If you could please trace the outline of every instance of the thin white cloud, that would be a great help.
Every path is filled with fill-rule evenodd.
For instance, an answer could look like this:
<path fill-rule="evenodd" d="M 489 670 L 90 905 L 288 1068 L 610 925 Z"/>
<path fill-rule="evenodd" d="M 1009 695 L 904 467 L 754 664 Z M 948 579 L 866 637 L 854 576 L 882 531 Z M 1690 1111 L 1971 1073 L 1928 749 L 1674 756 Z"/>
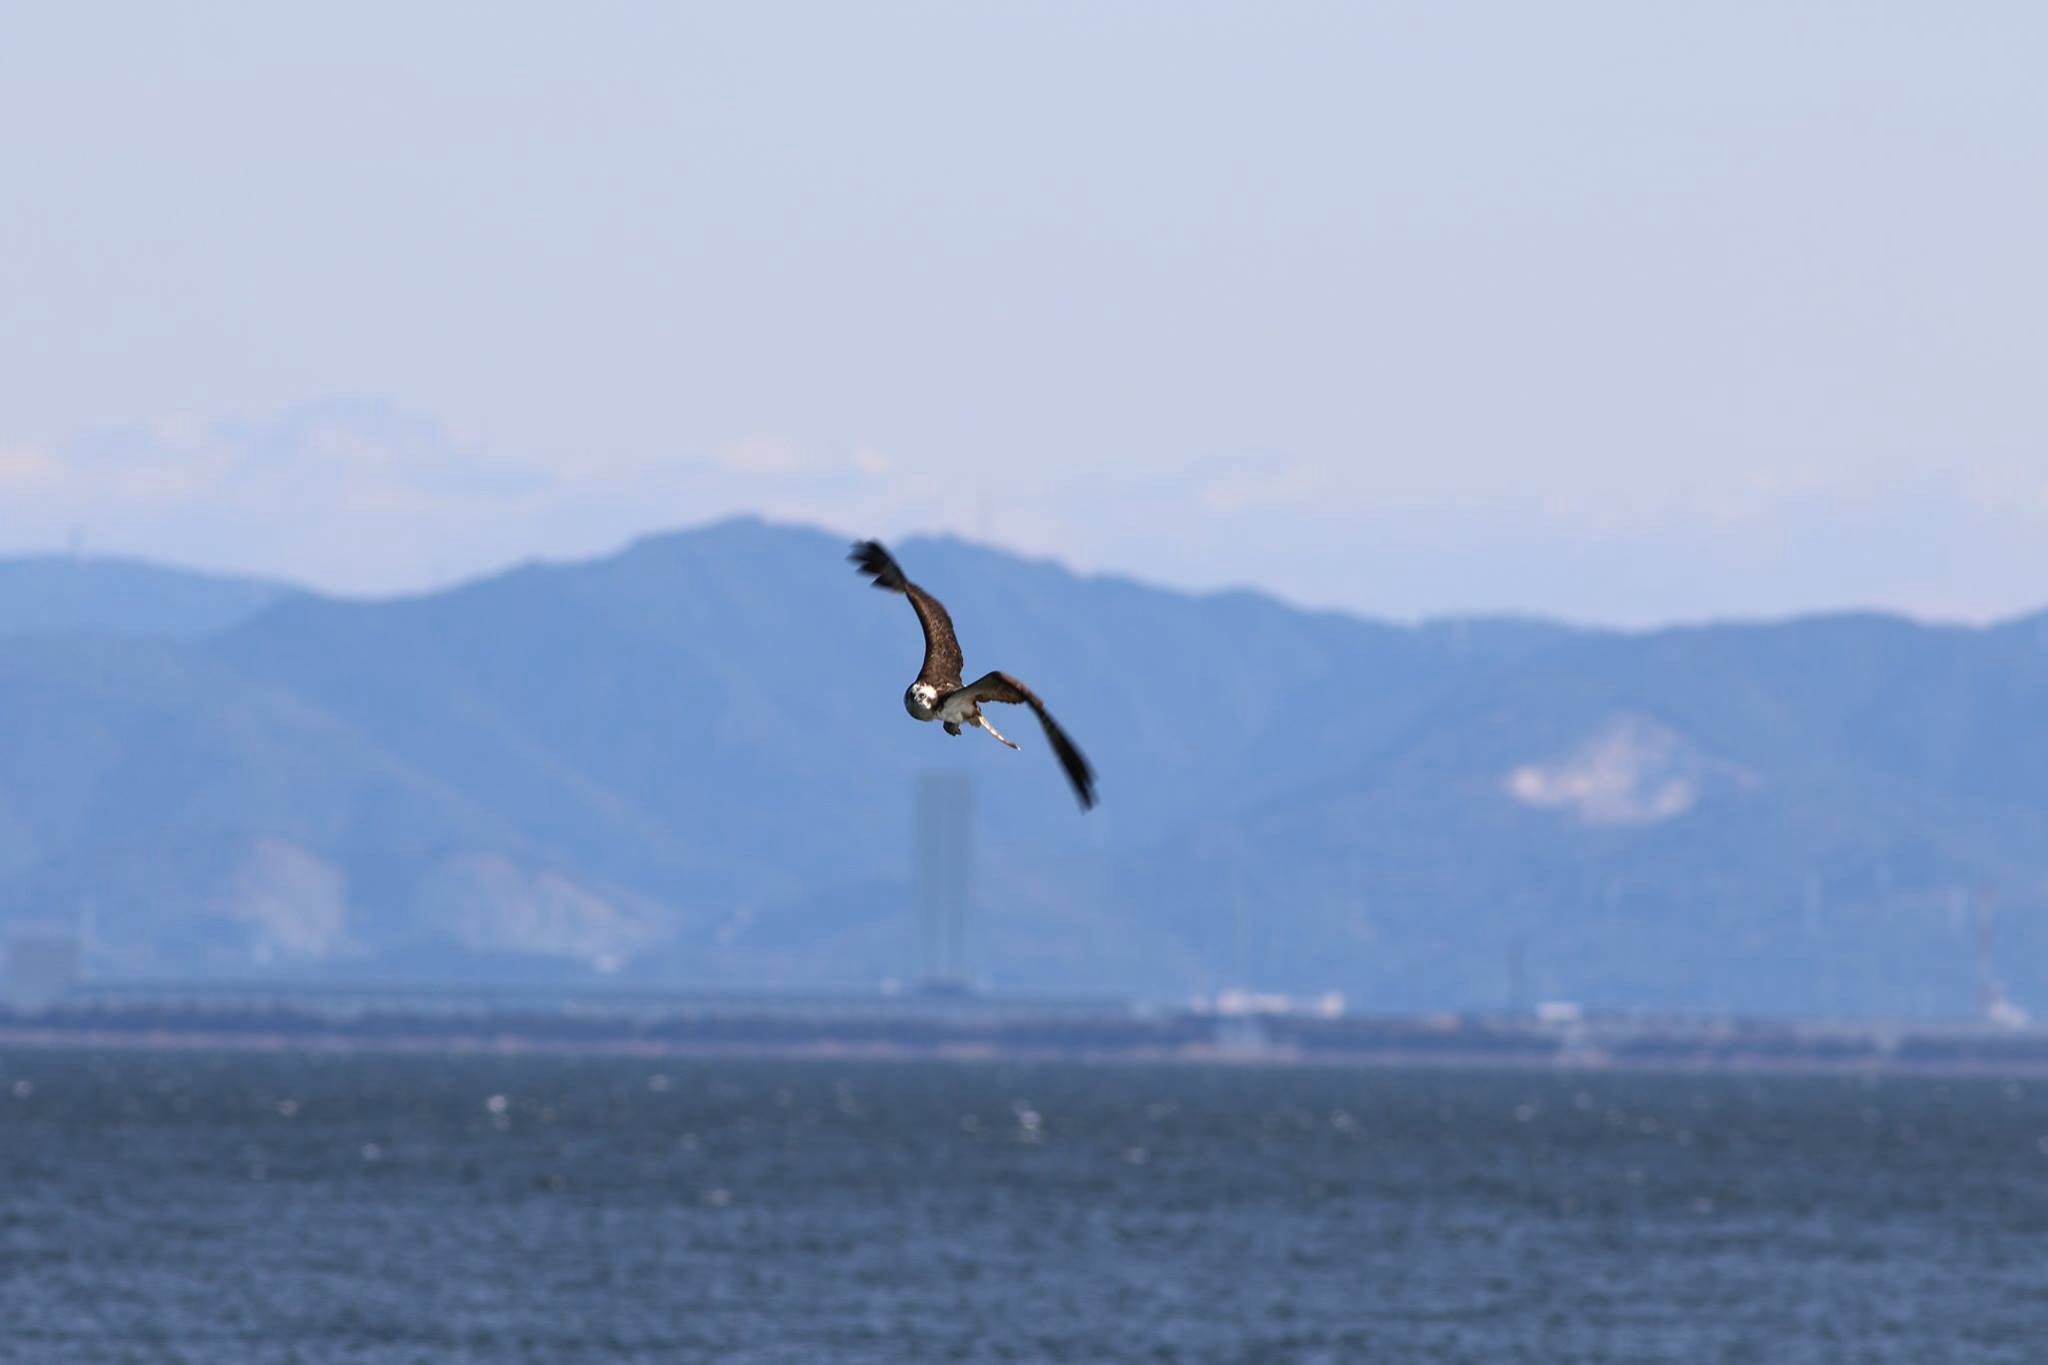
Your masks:
<path fill-rule="evenodd" d="M 1201 487 L 1199 502 L 1210 512 L 1228 515 L 1254 509 L 1298 506 L 1310 503 L 1327 487 L 1320 468 L 1307 463 L 1280 461 L 1248 461 L 1244 465 L 1211 477 Z"/>
<path fill-rule="evenodd" d="M 428 416 L 379 399 L 317 401 L 259 418 L 167 417 L 56 446 L 0 441 L 0 552 L 50 551 L 75 543 L 207 568 L 278 576 L 352 594 L 421 590 L 532 558 L 602 554 L 636 536 L 747 511 L 863 535 L 947 531 L 1076 565 L 1196 588 L 1258 586 L 1308 605 L 1398 616 L 1517 609 L 1614 624 L 1871 605 L 1977 620 L 2036 608 L 2048 595 L 2048 490 L 2041 461 L 2019 457 L 1885 476 L 1852 460 L 1807 454 L 1731 461 L 1712 471 L 1617 464 L 1603 481 L 1557 479 L 1534 457 L 1500 478 L 1454 478 L 1418 455 L 1284 451 L 1161 462 L 1124 457 L 1120 436 L 1105 435 L 1066 445 L 1008 434 L 945 433 L 892 445 L 769 428 L 679 441 L 661 453 L 622 451 L 593 435 L 559 450 L 505 454 Z"/>
<path fill-rule="evenodd" d="M 739 474 L 789 475 L 813 472 L 819 467 L 818 459 L 793 439 L 784 435 L 764 433 L 750 435 L 722 446 L 713 452 L 713 460 L 722 468 Z"/>
<path fill-rule="evenodd" d="M 63 467 L 47 452 L 25 447 L 0 448 L 0 487 L 13 494 L 45 488 L 60 482 L 63 477 Z"/>
<path fill-rule="evenodd" d="M 947 525 L 960 509 L 947 498 L 921 505 L 917 486 L 872 445 L 833 447 L 775 433 L 745 434 L 702 450 L 635 459 L 596 455 L 558 464 L 502 458 L 429 417 L 380 400 L 331 398 L 262 418 L 203 421 L 178 417 L 101 432 L 55 453 L 19 446 L 0 447 L 0 488 L 8 495 L 0 551 L 56 550 L 82 536 L 87 548 L 296 580 L 334 591 L 371 594 L 413 590 L 483 573 L 535 556 L 568 557 L 605 552 L 634 536 L 744 511 L 836 525 L 894 524 L 904 514 Z"/>

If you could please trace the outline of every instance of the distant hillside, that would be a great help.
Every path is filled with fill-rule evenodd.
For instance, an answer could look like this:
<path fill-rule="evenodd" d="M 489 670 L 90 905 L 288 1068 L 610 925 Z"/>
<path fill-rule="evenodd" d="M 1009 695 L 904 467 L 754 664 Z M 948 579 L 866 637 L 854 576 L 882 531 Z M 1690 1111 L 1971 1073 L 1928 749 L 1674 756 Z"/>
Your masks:
<path fill-rule="evenodd" d="M 939 765 L 975 774 L 983 817 L 974 957 L 1000 983 L 1173 995 L 1227 986 L 1345 992 L 1360 1008 L 1457 1008 L 1506 1004 L 1517 959 L 1525 994 L 1605 1005 L 1794 1013 L 1963 1012 L 1977 999 L 1980 931 L 2004 986 L 2020 1004 L 2048 1005 L 2048 617 L 1971 631 L 1865 615 L 1625 634 L 1483 619 L 1405 628 L 1295 610 L 1254 594 L 1187 596 L 942 539 L 896 546 L 908 570 L 947 598 L 973 670 L 1001 666 L 1037 685 L 1101 770 L 1103 807 L 1080 815 L 1028 718 L 1005 726 L 1025 752 L 911 723 L 899 705 L 921 649 L 912 612 L 852 574 L 838 536 L 744 520 L 653 538 L 591 563 L 530 566 L 438 594 L 381 603 L 284 596 L 206 640 L 0 639 L 0 916 L 42 922 L 91 916 L 94 962 L 107 971 L 476 975 L 574 972 L 697 981 L 858 984 L 910 971 L 906 823 L 913 775 Z"/>
<path fill-rule="evenodd" d="M 291 588 L 255 579 L 203 574 L 117 558 L 54 555 L 0 559 L 0 636 L 53 632 L 96 632 L 129 636 L 196 637 L 228 629 L 294 592 Z"/>

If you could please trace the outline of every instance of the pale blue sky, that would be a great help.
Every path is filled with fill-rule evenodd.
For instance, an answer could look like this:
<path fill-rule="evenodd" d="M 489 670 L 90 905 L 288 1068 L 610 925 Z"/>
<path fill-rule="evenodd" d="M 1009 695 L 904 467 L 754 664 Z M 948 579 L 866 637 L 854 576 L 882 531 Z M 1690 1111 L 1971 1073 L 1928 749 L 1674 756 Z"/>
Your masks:
<path fill-rule="evenodd" d="M 369 592 L 427 585 L 524 558 L 601 551 L 634 534 L 748 509 L 865 532 L 947 530 L 1175 585 L 1257 584 L 1299 601 L 1394 615 L 1508 608 L 1618 623 L 1872 604 L 1975 619 L 2048 603 L 2048 6 L 2018 4 L 1446 4 L 653 5 L 10 6 L 0 46 L 0 553 L 66 542 Z"/>

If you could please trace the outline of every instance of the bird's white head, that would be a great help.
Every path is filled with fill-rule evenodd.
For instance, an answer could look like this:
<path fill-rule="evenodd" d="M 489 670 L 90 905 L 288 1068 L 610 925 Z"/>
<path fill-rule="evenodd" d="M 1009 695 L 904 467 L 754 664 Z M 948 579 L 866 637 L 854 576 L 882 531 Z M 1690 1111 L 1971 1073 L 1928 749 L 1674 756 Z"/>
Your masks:
<path fill-rule="evenodd" d="M 920 682 L 912 684 L 905 694 L 904 703 L 909 714 L 920 721 L 929 721 L 935 717 L 938 701 L 938 690 L 929 683 Z"/>

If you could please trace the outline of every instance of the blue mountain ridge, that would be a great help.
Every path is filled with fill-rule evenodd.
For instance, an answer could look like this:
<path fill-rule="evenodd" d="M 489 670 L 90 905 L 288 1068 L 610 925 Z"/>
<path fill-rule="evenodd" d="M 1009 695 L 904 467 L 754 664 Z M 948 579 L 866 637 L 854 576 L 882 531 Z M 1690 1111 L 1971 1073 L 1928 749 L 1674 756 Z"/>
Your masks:
<path fill-rule="evenodd" d="M 852 573 L 841 537 L 745 518 L 645 539 L 601 560 L 524 566 L 443 592 L 375 602 L 282 592 L 248 610 L 217 609 L 214 629 L 52 618 L 0 642 L 0 915 L 11 925 L 87 924 L 91 966 L 104 974 L 468 977 L 509 973 L 761 985 L 862 985 L 915 970 L 906 886 L 912 780 L 937 767 L 973 774 L 981 813 L 973 960 L 997 984 L 1173 996 L 1225 987 L 1344 992 L 1356 1008 L 1439 1009 L 1506 1004 L 1516 953 L 1530 993 L 1605 1006 L 1800 1014 L 1961 1014 L 1978 997 L 1980 916 L 2005 990 L 2048 1006 L 2048 616 L 1972 630 L 1863 614 L 1623 633 L 1492 618 L 1397 626 L 1295 609 L 1255 593 L 1183 594 L 944 538 L 894 546 L 907 571 L 948 601 L 972 671 L 1001 666 L 1037 686 L 1101 771 L 1103 806 L 1083 817 L 1028 717 L 1005 726 L 1023 752 L 913 724 L 899 704 L 921 649 L 914 615 Z"/>

